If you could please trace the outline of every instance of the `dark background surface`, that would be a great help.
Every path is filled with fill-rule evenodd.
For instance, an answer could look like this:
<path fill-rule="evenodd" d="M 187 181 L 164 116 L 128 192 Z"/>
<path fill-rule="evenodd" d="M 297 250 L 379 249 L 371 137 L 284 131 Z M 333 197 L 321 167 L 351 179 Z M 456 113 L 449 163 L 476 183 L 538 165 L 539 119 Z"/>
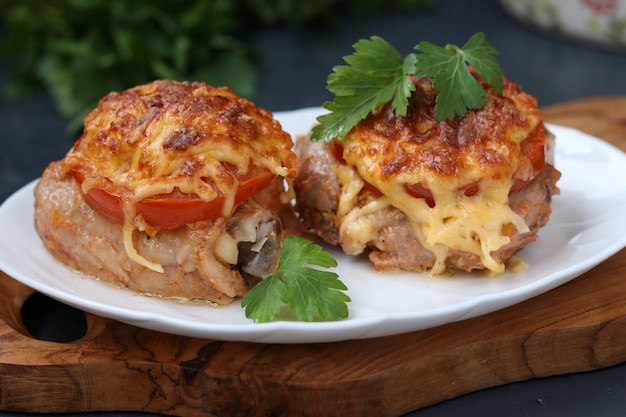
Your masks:
<path fill-rule="evenodd" d="M 437 10 L 426 14 L 381 16 L 344 19 L 338 27 L 331 29 L 301 28 L 273 28 L 247 32 L 246 39 L 262 56 L 262 70 L 256 104 L 273 111 L 282 111 L 319 105 L 332 97 L 325 89 L 327 75 L 333 66 L 342 63 L 342 57 L 352 53 L 352 45 L 359 39 L 379 34 L 404 54 L 411 52 L 414 45 L 425 39 L 440 45 L 448 43 L 462 44 L 476 31 L 483 31 L 494 47 L 500 51 L 500 62 L 507 76 L 521 84 L 529 92 L 537 96 L 541 106 L 588 97 L 626 94 L 626 56 L 586 47 L 570 41 L 552 38 L 530 30 L 509 17 L 495 0 L 468 1 L 458 0 L 442 0 Z M 474 393 L 411 413 L 415 417 L 446 416 L 482 417 L 497 416 L 548 416 L 553 417 L 626 416 L 626 364 L 592 372 L 552 377 L 511 384 Z M 48 94 L 42 93 L 17 101 L 0 101 L 0 202 L 18 189 L 39 176 L 49 162 L 62 157 L 76 138 L 65 131 L 68 121 L 58 115 Z M 0 67 L 0 83 L 6 82 L 11 71 L 10 66 L 4 62 Z M 137 413 L 114 413 L 97 413 L 101 416 L 129 416 Z M 43 323 L 44 332 L 52 333 L 56 331 L 53 324 Z M 22 415 L 9 412 L 0 412 L 0 417 Z"/>

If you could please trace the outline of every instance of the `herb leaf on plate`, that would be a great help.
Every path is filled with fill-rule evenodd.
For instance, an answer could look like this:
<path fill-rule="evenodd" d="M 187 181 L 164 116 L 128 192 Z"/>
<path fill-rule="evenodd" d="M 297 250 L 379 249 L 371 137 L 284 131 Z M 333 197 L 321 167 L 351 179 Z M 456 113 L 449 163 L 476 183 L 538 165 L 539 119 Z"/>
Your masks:
<path fill-rule="evenodd" d="M 293 315 L 298 320 L 308 322 L 318 320 L 338 320 L 348 317 L 347 303 L 351 300 L 343 291 L 347 290 L 345 284 L 340 281 L 337 274 L 322 268 L 331 268 L 337 266 L 336 260 L 319 245 L 301 237 L 290 235 L 284 241 L 278 268 L 276 273 L 264 279 L 250 290 L 242 300 L 242 305 L 245 309 L 245 316 L 259 322 L 268 322 L 280 317 Z M 283 314 L 285 309 L 287 314 Z"/>

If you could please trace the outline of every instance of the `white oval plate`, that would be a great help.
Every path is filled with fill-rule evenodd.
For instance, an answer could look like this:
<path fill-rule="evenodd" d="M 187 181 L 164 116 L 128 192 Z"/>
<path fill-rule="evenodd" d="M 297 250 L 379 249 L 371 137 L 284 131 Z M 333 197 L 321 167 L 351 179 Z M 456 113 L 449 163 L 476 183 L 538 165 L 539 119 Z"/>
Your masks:
<path fill-rule="evenodd" d="M 180 303 L 141 295 L 125 289 L 115 288 L 68 268 L 53 258 L 42 244 L 33 227 L 33 182 L 23 187 L 4 202 L 0 208 L 0 269 L 31 288 L 67 304 L 88 312 L 144 328 L 186 336 L 223 340 L 280 343 L 324 342 L 384 336 L 428 328 L 485 314 L 531 298 L 563 284 L 590 269 L 626 246 L 626 154 L 601 140 L 573 129 L 550 125 L 557 138 L 556 165 L 563 175 L 559 183 L 561 194 L 553 199 L 553 213 L 548 225 L 541 230 L 539 239 L 521 252 L 520 256 L 527 265 L 527 270 L 519 273 L 507 272 L 495 278 L 480 274 L 458 273 L 451 277 L 437 278 L 425 274 L 376 272 L 368 262 L 333 252 L 339 264 L 336 270 L 348 288 L 350 317 L 343 321 L 306 323 L 283 321 L 256 323 L 246 318 L 238 301 L 223 307 Z M 322 110 L 315 108 L 274 114 L 292 135 L 306 134 Z"/>

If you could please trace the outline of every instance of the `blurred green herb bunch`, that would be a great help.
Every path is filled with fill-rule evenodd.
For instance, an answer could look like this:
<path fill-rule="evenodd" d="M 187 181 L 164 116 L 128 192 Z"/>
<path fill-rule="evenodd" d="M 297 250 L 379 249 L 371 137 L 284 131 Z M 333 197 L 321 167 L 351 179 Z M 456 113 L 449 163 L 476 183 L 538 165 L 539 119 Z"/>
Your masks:
<path fill-rule="evenodd" d="M 5 97 L 19 97 L 43 87 L 51 93 L 60 114 L 73 120 L 70 125 L 75 129 L 80 127 L 85 113 L 94 106 L 100 98 L 110 91 L 118 91 L 156 79 L 190 80 L 203 81 L 216 86 L 227 85 L 243 97 L 253 98 L 258 75 L 256 66 L 259 58 L 251 48 L 239 39 L 242 32 L 250 28 L 275 25 L 316 25 L 333 26 L 342 16 L 388 12 L 414 12 L 432 9 L 437 0 L 187 0 L 0 0 L 0 15 L 2 19 L 0 53 L 14 65 L 12 77 L 4 87 Z"/>

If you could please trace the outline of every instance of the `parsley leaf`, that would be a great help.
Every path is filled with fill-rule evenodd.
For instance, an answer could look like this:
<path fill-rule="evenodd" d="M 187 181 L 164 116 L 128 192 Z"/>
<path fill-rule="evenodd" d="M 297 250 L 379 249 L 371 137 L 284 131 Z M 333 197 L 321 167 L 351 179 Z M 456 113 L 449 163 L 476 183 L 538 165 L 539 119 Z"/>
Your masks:
<path fill-rule="evenodd" d="M 498 52 L 488 44 L 483 33 L 477 33 L 461 48 L 455 45 L 449 44 L 442 48 L 429 42 L 422 42 L 414 48 L 424 54 L 417 55 L 417 71 L 421 76 L 433 77 L 433 86 L 438 92 L 435 109 L 435 120 L 440 121 L 453 118 L 457 115 L 463 117 L 468 109 L 479 109 L 484 106 L 486 93 L 468 69 L 467 64 L 472 65 L 485 81 L 492 84 L 498 92 L 502 93 L 502 70 L 494 56 Z"/>
<path fill-rule="evenodd" d="M 408 103 L 407 98 L 415 88 L 409 77 L 415 63 L 414 57 L 410 56 L 403 58 L 399 52 L 382 38 L 374 36 L 369 40 L 361 40 L 354 45 L 355 53 L 343 58 L 350 66 L 336 66 L 328 78 L 328 89 L 336 95 L 335 101 L 323 103 L 323 107 L 331 112 L 317 118 L 320 123 L 313 128 L 313 134 L 314 140 L 329 143 L 335 138 L 342 139 L 354 125 L 367 116 L 372 109 L 393 99 L 392 107 L 400 115 L 405 115 Z"/>
<path fill-rule="evenodd" d="M 377 107 L 384 103 L 391 101 L 391 107 L 397 116 L 405 116 L 408 105 L 408 98 L 415 89 L 411 76 L 433 78 L 433 86 L 437 92 L 435 111 L 435 118 L 438 122 L 458 116 L 463 117 L 468 109 L 479 109 L 484 106 L 486 93 L 470 72 L 468 65 L 472 66 L 486 82 L 492 84 L 498 93 L 502 92 L 503 72 L 495 57 L 499 53 L 487 41 L 485 35 L 479 31 L 461 48 L 450 44 L 442 48 L 429 42 L 422 42 L 414 48 L 421 54 L 412 53 L 402 58 L 400 53 L 382 38 L 374 36 L 367 40 L 361 40 L 354 45 L 355 53 L 343 58 L 350 66 L 336 66 L 328 77 L 327 88 L 336 95 L 333 101 L 324 103 L 323 107 L 331 112 L 318 117 L 319 124 L 313 128 L 311 140 L 329 143 L 335 139 L 341 140 L 355 125 Z"/>
<path fill-rule="evenodd" d="M 299 320 L 303 321 L 326 320 L 336 320 L 345 318 L 349 315 L 346 303 L 351 299 L 342 291 L 348 289 L 339 279 L 336 273 L 313 267 L 331 268 L 337 266 L 336 260 L 320 246 L 304 238 L 292 235 L 287 237 L 284 242 L 278 267 L 276 273 L 264 279 L 250 290 L 242 299 L 242 305 L 245 309 L 246 316 L 260 322 L 269 322 L 280 316 L 284 307 Z"/>

